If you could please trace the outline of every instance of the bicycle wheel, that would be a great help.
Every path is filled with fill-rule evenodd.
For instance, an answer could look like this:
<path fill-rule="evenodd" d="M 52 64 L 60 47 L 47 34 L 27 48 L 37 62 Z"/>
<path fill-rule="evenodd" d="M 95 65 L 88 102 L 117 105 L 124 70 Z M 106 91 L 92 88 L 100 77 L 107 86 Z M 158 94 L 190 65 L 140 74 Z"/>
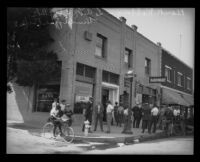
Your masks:
<path fill-rule="evenodd" d="M 50 122 L 46 123 L 43 127 L 42 136 L 46 138 L 52 138 L 53 136 L 53 131 L 54 125 L 51 123 Z"/>
<path fill-rule="evenodd" d="M 74 139 L 75 135 L 73 129 L 73 128 L 65 126 L 63 129 L 63 134 L 64 134 L 63 138 L 64 138 L 66 142 L 71 143 Z"/>

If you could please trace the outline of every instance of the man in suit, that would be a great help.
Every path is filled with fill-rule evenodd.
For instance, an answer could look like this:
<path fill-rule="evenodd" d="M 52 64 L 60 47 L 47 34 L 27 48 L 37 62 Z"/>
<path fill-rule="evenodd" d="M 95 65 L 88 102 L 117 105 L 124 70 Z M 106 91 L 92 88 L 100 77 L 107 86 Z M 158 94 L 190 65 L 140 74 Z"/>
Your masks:
<path fill-rule="evenodd" d="M 104 110 L 103 105 L 99 102 L 98 102 L 94 109 L 94 113 L 95 125 L 94 131 L 96 131 L 97 125 L 99 120 L 100 123 L 100 127 L 102 132 L 103 132 L 103 114 Z"/>
<path fill-rule="evenodd" d="M 151 109 L 148 103 L 145 103 L 142 109 L 142 133 L 144 133 L 145 129 L 148 128 L 148 133 L 152 133 L 150 131 L 150 125 L 151 113 Z"/>
<path fill-rule="evenodd" d="M 132 108 L 134 120 L 133 121 L 133 128 L 136 128 L 134 127 L 139 128 L 139 126 L 141 118 L 142 112 L 141 107 L 140 109 L 139 104 L 138 104 Z"/>

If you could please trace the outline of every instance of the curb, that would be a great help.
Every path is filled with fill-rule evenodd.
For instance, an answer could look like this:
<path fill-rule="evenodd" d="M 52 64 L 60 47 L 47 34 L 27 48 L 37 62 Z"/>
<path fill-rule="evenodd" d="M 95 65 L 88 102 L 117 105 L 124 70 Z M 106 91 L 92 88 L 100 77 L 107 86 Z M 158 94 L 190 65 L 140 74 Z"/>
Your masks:
<path fill-rule="evenodd" d="M 156 139 L 165 138 L 168 136 L 163 132 L 158 133 L 153 135 L 142 135 L 126 137 L 91 137 L 79 136 L 75 136 L 75 139 L 74 140 L 84 141 L 91 142 L 97 142 L 108 143 L 106 142 L 111 143 L 119 143 L 130 144 L 139 143 L 145 141 L 152 140 Z"/>

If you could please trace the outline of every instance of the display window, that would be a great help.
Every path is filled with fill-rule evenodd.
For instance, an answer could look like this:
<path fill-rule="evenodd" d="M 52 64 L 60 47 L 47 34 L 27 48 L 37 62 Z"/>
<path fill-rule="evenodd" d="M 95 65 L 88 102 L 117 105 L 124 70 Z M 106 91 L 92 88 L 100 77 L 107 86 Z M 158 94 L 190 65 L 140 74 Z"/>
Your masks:
<path fill-rule="evenodd" d="M 60 85 L 40 85 L 37 90 L 37 96 L 36 107 L 35 111 L 38 112 L 50 112 L 51 108 L 52 108 L 52 104 L 54 100 L 54 98 L 58 98 L 59 96 L 60 89 Z"/>

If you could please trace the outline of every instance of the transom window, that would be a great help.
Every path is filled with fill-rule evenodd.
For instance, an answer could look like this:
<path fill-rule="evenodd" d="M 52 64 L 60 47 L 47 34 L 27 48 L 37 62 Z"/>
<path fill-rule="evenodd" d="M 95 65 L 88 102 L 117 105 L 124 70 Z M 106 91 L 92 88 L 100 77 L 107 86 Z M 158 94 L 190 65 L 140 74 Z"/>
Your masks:
<path fill-rule="evenodd" d="M 102 74 L 102 80 L 103 82 L 107 82 L 113 84 L 119 85 L 119 75 L 106 71 L 103 71 Z"/>

